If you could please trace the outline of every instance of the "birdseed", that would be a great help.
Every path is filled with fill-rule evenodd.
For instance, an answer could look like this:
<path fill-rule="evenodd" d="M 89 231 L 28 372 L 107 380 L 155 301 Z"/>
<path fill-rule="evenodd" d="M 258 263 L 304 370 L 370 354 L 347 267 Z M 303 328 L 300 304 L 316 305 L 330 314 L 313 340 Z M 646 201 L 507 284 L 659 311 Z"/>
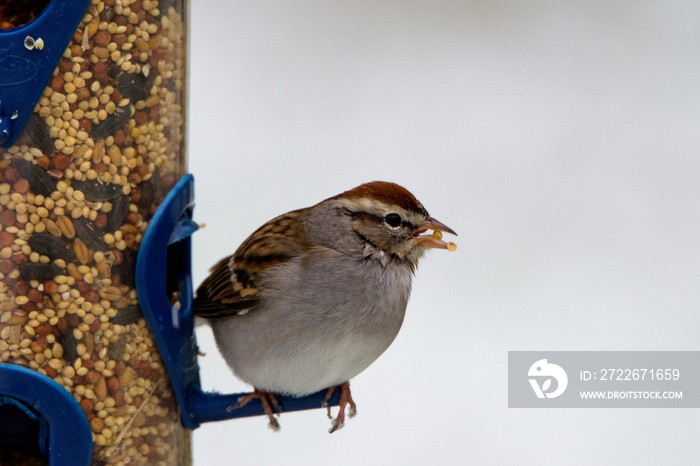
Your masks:
<path fill-rule="evenodd" d="M 185 172 L 185 98 L 186 4 L 185 0 L 93 0 L 42 95 L 20 139 L 10 149 L 0 149 L 0 362 L 30 367 L 63 385 L 81 405 L 93 432 L 93 464 L 185 464 L 189 462 L 189 432 L 181 426 L 176 401 L 154 339 L 138 307 L 134 281 L 136 255 L 148 223 L 162 198 Z M 37 16 L 48 1 L 6 0 L 0 7 L 0 28 L 18 27 Z M 0 453 L 0 462 L 34 464 L 30 453 Z"/>

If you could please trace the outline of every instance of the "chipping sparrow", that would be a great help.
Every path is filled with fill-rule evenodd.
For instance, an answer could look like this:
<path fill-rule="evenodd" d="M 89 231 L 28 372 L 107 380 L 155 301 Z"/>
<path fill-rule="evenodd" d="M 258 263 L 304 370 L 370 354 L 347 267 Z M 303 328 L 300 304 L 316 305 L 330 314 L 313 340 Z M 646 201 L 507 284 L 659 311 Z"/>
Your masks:
<path fill-rule="evenodd" d="M 328 398 L 335 387 L 340 386 L 340 410 L 329 431 L 333 432 L 344 425 L 346 405 L 351 417 L 356 409 L 347 382 L 369 366 L 389 347 L 401 327 L 410 293 L 412 277 L 419 259 L 428 248 L 455 250 L 454 244 L 441 241 L 441 231 L 457 234 L 445 225 L 431 217 L 418 200 L 406 189 L 394 183 L 376 181 L 364 184 L 307 208 L 286 213 L 266 223 L 243 242 L 233 255 L 219 261 L 197 291 L 194 313 L 210 320 L 218 348 L 235 375 L 255 388 L 255 392 L 233 407 L 241 406 L 254 397 L 260 398 L 272 428 L 279 428 L 270 404 L 278 407 L 274 393 L 302 396 L 330 387 Z M 423 234 L 433 229 L 434 235 Z"/>

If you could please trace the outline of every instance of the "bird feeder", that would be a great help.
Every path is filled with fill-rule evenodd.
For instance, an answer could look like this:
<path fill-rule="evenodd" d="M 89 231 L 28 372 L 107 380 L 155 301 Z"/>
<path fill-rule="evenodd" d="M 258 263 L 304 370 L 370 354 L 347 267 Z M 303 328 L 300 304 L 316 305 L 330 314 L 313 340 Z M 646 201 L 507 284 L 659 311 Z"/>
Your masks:
<path fill-rule="evenodd" d="M 123 464 L 186 464 L 190 461 L 189 432 L 204 422 L 264 414 L 257 401 L 229 411 L 243 394 L 218 395 L 201 390 L 192 312 L 191 235 L 198 228 L 193 221 L 194 181 L 186 172 L 186 117 L 188 5 L 186 0 L 4 0 L 0 12 L 0 463 L 39 464 L 47 458 L 50 465 Z M 321 407 L 325 392 L 302 398 L 278 397 L 285 412 Z M 328 404 L 338 403 L 337 393 Z"/>
<path fill-rule="evenodd" d="M 4 0 L 0 6 L 0 247 L 0 432 L 14 435 L 0 435 L 0 463 L 28 464 L 47 456 L 50 464 L 185 464 L 189 459 L 189 430 L 182 426 L 176 398 L 156 342 L 141 312 L 135 285 L 135 269 L 139 248 L 149 222 L 167 193 L 186 173 L 185 143 L 187 3 L 182 1 L 116 0 Z"/>

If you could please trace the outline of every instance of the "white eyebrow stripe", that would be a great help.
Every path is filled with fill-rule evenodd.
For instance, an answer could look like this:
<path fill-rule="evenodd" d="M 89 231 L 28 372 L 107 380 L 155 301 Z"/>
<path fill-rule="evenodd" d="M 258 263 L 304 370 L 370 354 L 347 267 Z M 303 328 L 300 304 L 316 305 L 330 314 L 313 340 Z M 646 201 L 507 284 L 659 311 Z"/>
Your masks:
<path fill-rule="evenodd" d="M 396 213 L 400 215 L 403 221 L 418 226 L 426 220 L 423 215 L 408 211 L 396 205 L 386 203 L 375 199 L 359 198 L 351 198 L 349 199 L 338 199 L 337 202 L 347 209 L 353 212 L 365 211 L 376 215 L 380 217 L 383 217 L 390 213 Z"/>
<path fill-rule="evenodd" d="M 354 212 L 363 211 L 374 213 L 380 216 L 383 216 L 389 213 L 395 212 L 403 216 L 402 214 L 406 213 L 405 209 L 395 205 L 388 204 L 378 200 L 363 198 L 352 198 L 348 199 L 339 199 L 338 202 L 342 204 L 347 209 Z"/>

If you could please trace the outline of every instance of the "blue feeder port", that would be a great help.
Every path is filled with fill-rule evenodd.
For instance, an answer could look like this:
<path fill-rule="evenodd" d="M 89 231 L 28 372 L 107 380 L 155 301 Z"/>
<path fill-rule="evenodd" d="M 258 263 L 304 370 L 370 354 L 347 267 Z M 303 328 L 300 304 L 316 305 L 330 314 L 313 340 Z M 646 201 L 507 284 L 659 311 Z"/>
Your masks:
<path fill-rule="evenodd" d="M 18 27 L 0 30 L 0 147 L 11 147 L 20 135 L 35 107 L 46 85 L 84 15 L 90 2 L 86 0 L 53 0 L 34 21 Z"/>

